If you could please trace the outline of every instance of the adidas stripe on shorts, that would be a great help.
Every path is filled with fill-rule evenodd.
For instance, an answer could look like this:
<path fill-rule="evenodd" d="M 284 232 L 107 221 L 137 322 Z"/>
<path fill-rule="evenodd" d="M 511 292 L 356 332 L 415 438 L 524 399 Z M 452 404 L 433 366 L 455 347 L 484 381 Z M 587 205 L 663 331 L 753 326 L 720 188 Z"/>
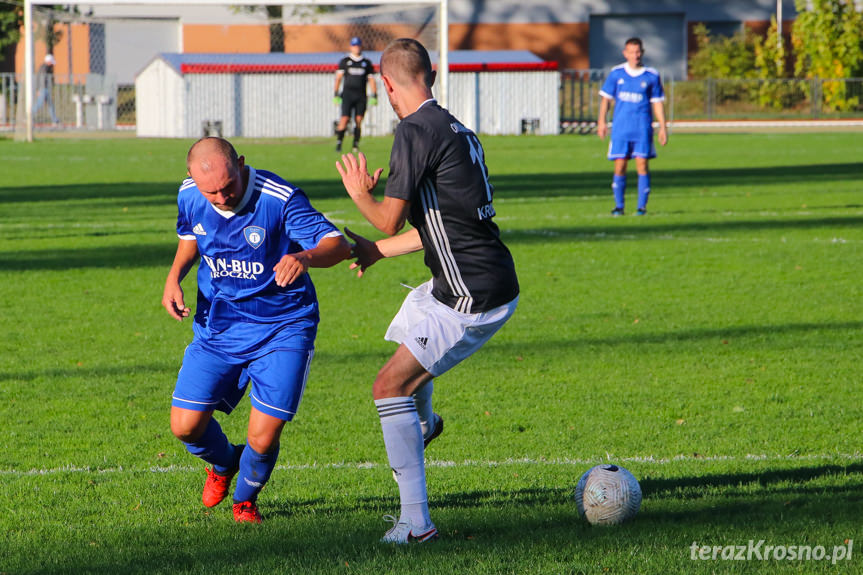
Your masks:
<path fill-rule="evenodd" d="M 498 331 L 513 314 L 517 306 L 518 296 L 508 303 L 486 312 L 471 314 L 461 313 L 438 301 L 432 294 L 432 279 L 415 288 L 412 288 L 390 325 L 385 336 L 386 340 L 405 345 L 421 365 L 434 376 L 441 375 L 477 351 Z"/>

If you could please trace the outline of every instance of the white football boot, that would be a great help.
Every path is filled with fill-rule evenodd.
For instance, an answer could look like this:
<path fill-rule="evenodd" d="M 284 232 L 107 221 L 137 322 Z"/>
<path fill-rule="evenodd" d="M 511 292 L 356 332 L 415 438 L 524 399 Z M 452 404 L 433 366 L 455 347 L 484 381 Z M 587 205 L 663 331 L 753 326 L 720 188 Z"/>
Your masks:
<path fill-rule="evenodd" d="M 439 533 L 433 523 L 419 529 L 414 526 L 410 520 L 396 520 L 396 518 L 390 515 L 385 515 L 384 519 L 390 521 L 395 525 L 380 539 L 382 543 L 407 544 L 414 542 L 420 543 L 428 541 L 434 541 L 439 537 Z"/>

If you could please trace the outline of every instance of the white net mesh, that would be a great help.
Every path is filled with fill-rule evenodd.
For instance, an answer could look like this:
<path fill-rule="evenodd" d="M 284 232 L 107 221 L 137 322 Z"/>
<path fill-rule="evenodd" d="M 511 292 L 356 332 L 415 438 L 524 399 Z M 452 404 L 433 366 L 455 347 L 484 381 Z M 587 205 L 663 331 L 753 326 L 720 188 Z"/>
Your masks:
<path fill-rule="evenodd" d="M 377 64 L 376 56 L 391 40 L 400 37 L 414 37 L 435 53 L 439 44 L 439 4 L 410 2 L 360 5 L 352 2 L 314 5 L 232 6 L 197 1 L 168 3 L 67 4 L 60 8 L 33 5 L 32 34 L 34 48 L 33 93 L 33 130 L 90 130 L 137 129 L 143 135 L 199 136 L 202 122 L 222 122 L 226 135 L 294 136 L 330 133 L 334 111 L 332 107 L 332 75 L 354 36 L 362 38 L 365 54 Z M 0 113 L 0 124 L 22 128 L 13 110 L 24 105 L 22 75 L 4 80 L 5 117 Z M 275 111 L 297 111 L 287 115 L 293 127 L 280 126 Z M 302 124 L 313 115 L 325 117 L 315 129 Z M 171 70 L 159 70 L 159 60 L 175 66 L 176 77 L 169 78 Z M 297 103 L 318 100 L 312 108 L 298 109 Z M 48 54 L 54 57 L 54 67 L 46 69 L 43 65 Z M 140 127 L 142 111 L 149 125 Z M 378 125 L 370 122 L 368 129 L 374 134 Z M 156 119 L 146 115 L 151 111 L 164 117 Z M 23 56 L 19 55 L 19 70 L 23 69 Z"/>

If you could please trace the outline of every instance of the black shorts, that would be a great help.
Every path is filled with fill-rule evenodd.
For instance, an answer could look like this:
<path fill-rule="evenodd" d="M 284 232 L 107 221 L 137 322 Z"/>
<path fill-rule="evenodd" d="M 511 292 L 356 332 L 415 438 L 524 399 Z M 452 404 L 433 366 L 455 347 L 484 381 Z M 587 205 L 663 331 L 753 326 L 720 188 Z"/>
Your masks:
<path fill-rule="evenodd" d="M 366 110 L 367 98 L 365 93 L 361 93 L 343 92 L 342 97 L 341 112 L 342 116 L 364 116 Z"/>

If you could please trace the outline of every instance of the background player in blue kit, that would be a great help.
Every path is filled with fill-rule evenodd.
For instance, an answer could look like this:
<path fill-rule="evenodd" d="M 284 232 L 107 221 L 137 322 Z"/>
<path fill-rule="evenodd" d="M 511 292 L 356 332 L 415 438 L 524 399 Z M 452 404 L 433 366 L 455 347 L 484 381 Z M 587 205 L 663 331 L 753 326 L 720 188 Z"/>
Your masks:
<path fill-rule="evenodd" d="M 337 140 L 336 151 L 340 151 L 350 117 L 354 117 L 353 151 L 357 152 L 361 137 L 361 126 L 366 110 L 367 103 L 373 106 L 377 104 L 377 87 L 373 76 L 374 67 L 371 61 L 362 55 L 362 40 L 358 37 L 353 37 L 350 42 L 350 53 L 340 60 L 336 73 L 334 91 L 334 103 L 340 106 L 341 114 L 336 131 Z M 371 91 L 371 97 L 367 99 L 366 85 Z M 344 81 L 343 89 L 340 94 L 340 87 Z"/>
<path fill-rule="evenodd" d="M 612 69 L 600 91 L 601 99 L 597 129 L 598 136 L 604 139 L 608 132 L 606 118 L 610 103 L 614 100 L 613 124 L 608 158 L 614 161 L 614 174 L 612 186 L 615 200 L 615 207 L 611 213 L 616 216 L 624 213 L 627 161 L 634 156 L 638 175 L 638 215 L 644 215 L 650 191 L 650 179 L 648 160 L 656 156 L 652 124 L 654 116 L 659 126 L 658 140 L 663 147 L 667 142 L 664 108 L 664 94 L 658 71 L 642 65 L 643 49 L 642 41 L 638 38 L 631 38 L 626 41 L 623 52 L 626 62 Z"/>
<path fill-rule="evenodd" d="M 432 279 L 410 291 L 387 331 L 385 338 L 400 345 L 378 373 L 372 388 L 389 462 L 399 486 L 401 513 L 381 541 L 400 544 L 433 540 L 439 534 L 429 515 L 423 449 L 443 430 L 443 419 L 432 410 L 433 380 L 477 351 L 503 326 L 516 309 L 520 291 L 514 263 L 493 219 L 495 214 L 482 145 L 475 134 L 434 101 L 431 89 L 435 77 L 427 50 L 413 39 L 397 39 L 388 46 L 381 57 L 381 76 L 389 101 L 401 121 L 396 129 L 390 161 L 390 172 L 381 202 L 372 195 L 383 169 L 369 175 L 365 155 L 343 155 L 337 167 L 347 191 L 365 218 L 388 237 L 374 242 L 345 230 L 356 243 L 354 249 L 357 261 L 350 266 L 361 274 L 379 259 L 423 250 Z M 407 220 L 413 228 L 399 234 Z"/>
<path fill-rule="evenodd" d="M 307 272 L 309 267 L 329 267 L 349 257 L 351 248 L 338 229 L 312 207 L 304 192 L 273 173 L 248 167 L 229 142 L 220 138 L 205 138 L 192 145 L 187 157 L 188 178 L 182 183 L 178 196 L 178 249 L 166 281 L 162 303 L 170 315 L 179 321 L 190 315 L 180 284 L 200 254 L 197 278 L 198 288 L 193 341 L 186 349 L 172 399 L 171 430 L 190 452 L 211 464 L 201 499 L 210 508 L 226 497 L 232 477 L 240 472 L 233 497 L 233 518 L 239 522 L 261 522 L 256 500 L 277 462 L 280 433 L 295 414 L 306 384 L 319 317 L 315 289 Z M 215 408 L 230 414 L 251 379 L 251 408 L 246 445 L 232 445 L 212 415 Z"/>

